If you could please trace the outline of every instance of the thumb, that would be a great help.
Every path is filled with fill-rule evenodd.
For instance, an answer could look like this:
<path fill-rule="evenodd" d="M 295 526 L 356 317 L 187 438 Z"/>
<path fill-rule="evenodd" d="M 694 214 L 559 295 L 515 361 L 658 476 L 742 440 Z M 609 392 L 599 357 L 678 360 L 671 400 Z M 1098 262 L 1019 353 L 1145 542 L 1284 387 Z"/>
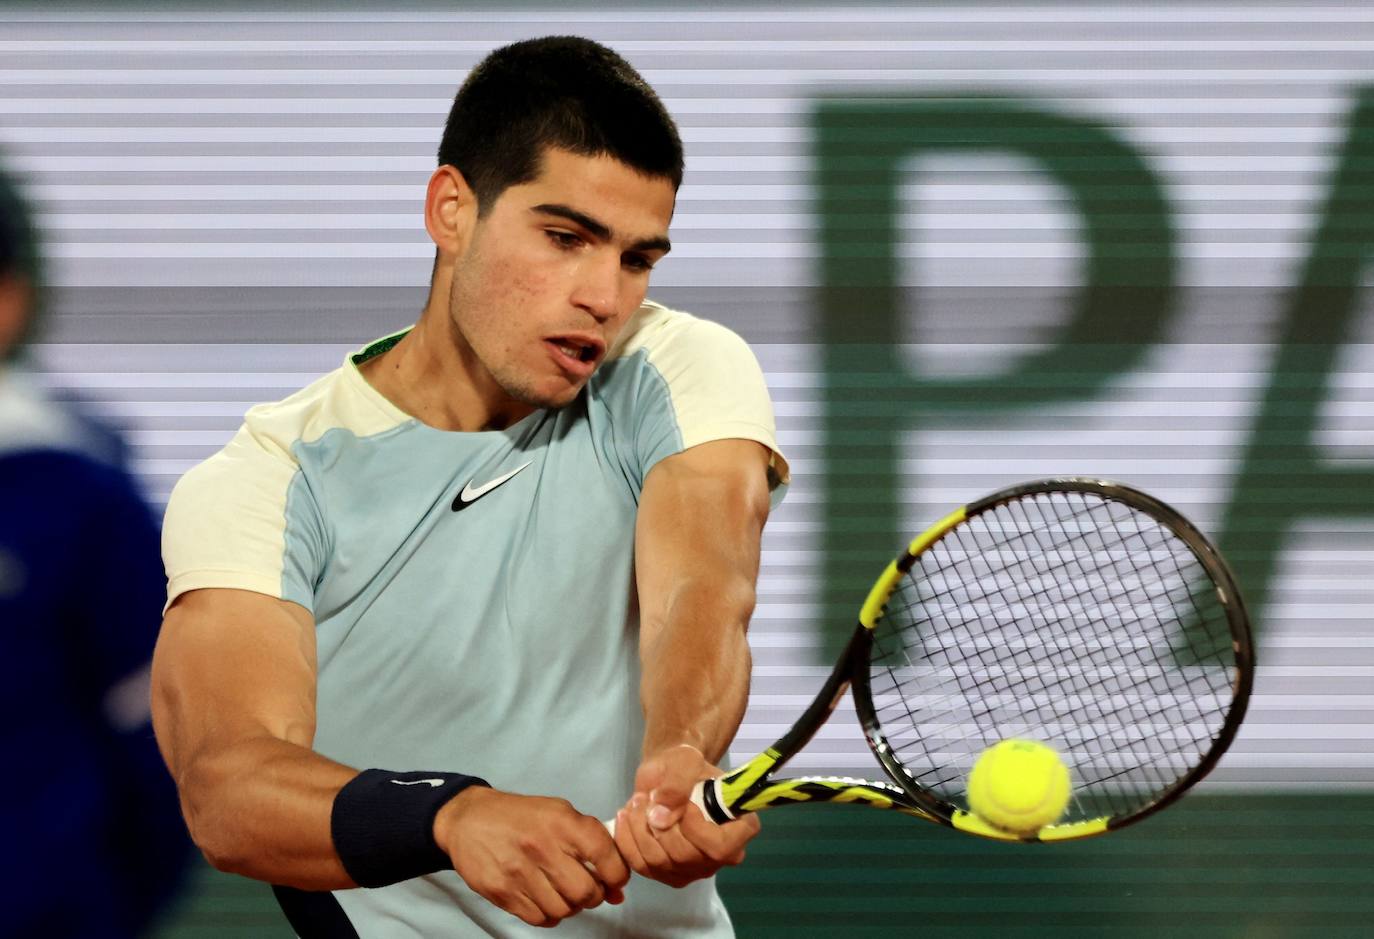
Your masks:
<path fill-rule="evenodd" d="M 663 781 L 665 776 L 665 768 L 661 759 L 651 759 L 642 764 L 636 774 L 634 784 L 635 792 L 648 793 L 657 789 Z"/>
<path fill-rule="evenodd" d="M 658 830 L 665 830 L 674 826 L 682 819 L 688 800 L 687 796 L 665 786 L 661 786 L 650 793 L 650 807 L 647 818 L 650 826 Z"/>
<path fill-rule="evenodd" d="M 648 821 L 651 827 L 661 830 L 670 828 L 680 821 L 690 800 L 692 790 L 701 777 L 704 761 L 699 752 L 692 748 L 685 747 L 666 755 L 663 761 L 663 771 L 649 794 L 650 802 Z"/>

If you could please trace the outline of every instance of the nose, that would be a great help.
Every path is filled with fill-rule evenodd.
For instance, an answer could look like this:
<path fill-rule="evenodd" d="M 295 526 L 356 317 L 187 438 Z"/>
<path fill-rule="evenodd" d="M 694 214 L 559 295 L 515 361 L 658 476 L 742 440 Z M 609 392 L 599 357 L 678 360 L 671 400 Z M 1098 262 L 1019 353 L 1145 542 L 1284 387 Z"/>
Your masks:
<path fill-rule="evenodd" d="M 586 311 L 599 322 L 604 322 L 616 315 L 621 281 L 621 265 L 618 257 L 589 259 L 580 269 L 571 300 L 574 305 Z"/>

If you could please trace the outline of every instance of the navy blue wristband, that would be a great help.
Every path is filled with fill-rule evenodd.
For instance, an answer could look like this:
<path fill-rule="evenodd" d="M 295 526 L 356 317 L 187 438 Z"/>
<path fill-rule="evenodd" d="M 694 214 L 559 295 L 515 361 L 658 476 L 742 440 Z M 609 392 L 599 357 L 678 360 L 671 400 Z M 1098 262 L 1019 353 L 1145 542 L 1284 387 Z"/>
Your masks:
<path fill-rule="evenodd" d="M 336 851 L 348 875 L 361 887 L 380 887 L 453 867 L 449 857 L 433 840 L 434 818 L 443 805 L 467 787 L 490 785 L 478 777 L 442 772 L 395 772 L 371 768 L 362 772 L 341 789 L 332 805 L 331 832 Z"/>

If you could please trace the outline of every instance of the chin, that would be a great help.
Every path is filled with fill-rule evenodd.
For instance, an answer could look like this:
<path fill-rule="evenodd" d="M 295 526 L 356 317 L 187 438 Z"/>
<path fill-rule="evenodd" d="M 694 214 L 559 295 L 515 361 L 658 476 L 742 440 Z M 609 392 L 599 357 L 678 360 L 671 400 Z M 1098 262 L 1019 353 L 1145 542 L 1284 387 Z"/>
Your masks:
<path fill-rule="evenodd" d="M 560 388 L 547 390 L 528 388 L 505 389 L 512 398 L 522 403 L 536 408 L 550 410 L 559 410 L 573 403 L 581 392 L 583 384 L 570 387 L 564 385 Z"/>
<path fill-rule="evenodd" d="M 550 410 L 558 410 L 566 407 L 574 403 L 580 394 L 583 387 L 579 386 L 554 396 L 550 396 L 542 406 L 543 407 Z"/>

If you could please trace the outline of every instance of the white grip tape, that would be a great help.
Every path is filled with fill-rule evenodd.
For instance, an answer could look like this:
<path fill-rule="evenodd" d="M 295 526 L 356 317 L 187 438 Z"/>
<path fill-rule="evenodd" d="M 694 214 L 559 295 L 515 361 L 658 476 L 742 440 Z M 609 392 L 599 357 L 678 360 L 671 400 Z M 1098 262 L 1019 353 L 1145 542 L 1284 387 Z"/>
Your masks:
<path fill-rule="evenodd" d="M 692 789 L 689 801 L 699 809 L 704 817 L 709 820 L 710 816 L 706 809 L 704 799 L 704 790 L 707 785 L 718 787 L 715 794 L 719 797 L 718 780 L 711 779 L 698 782 Z M 613 838 L 616 831 L 616 819 L 612 819 L 602 821 Z"/>

